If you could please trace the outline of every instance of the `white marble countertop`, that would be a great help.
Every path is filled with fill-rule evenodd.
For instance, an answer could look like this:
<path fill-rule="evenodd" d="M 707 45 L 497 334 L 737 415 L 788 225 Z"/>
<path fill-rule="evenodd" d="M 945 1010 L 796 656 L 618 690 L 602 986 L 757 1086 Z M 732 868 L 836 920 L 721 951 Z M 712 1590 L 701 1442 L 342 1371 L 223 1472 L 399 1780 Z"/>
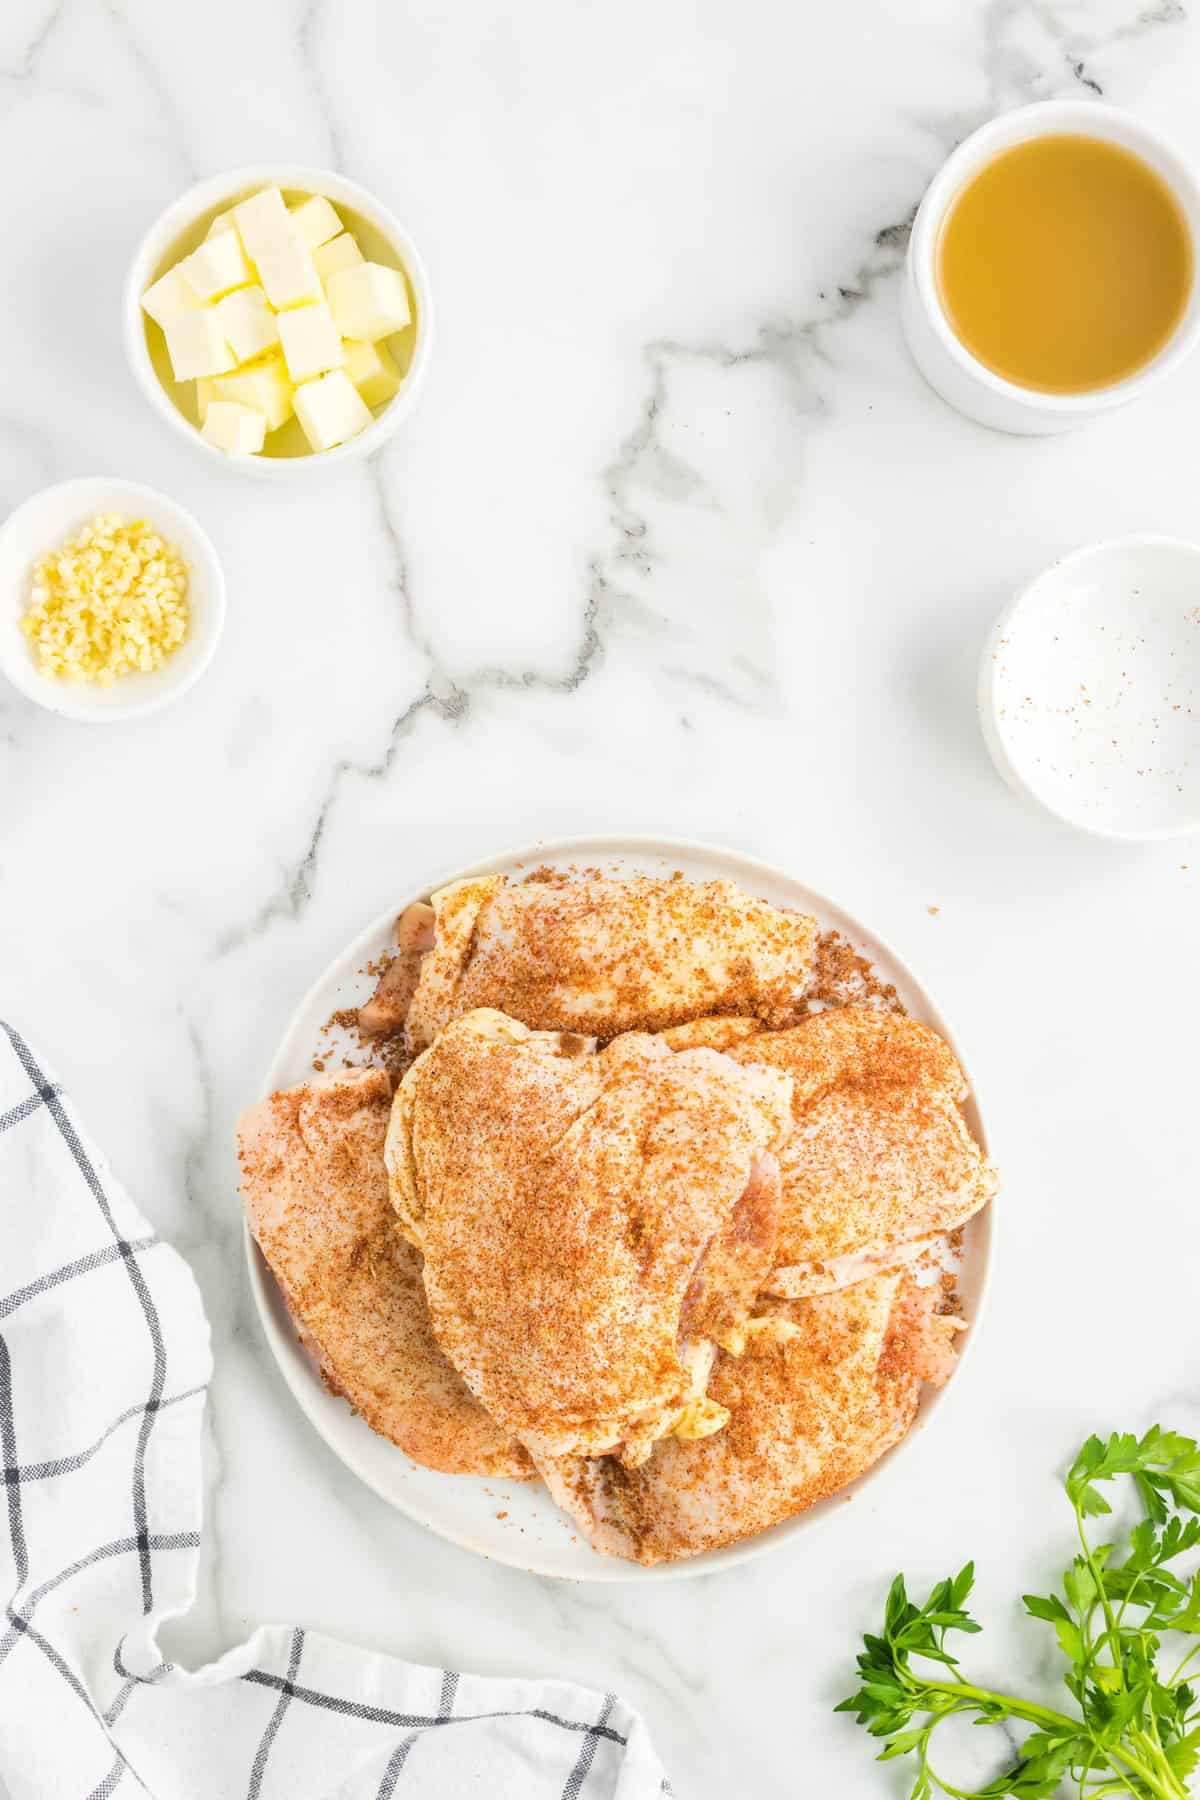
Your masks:
<path fill-rule="evenodd" d="M 974 668 L 987 625 L 1017 582 L 1080 541 L 1134 528 L 1200 537 L 1200 359 L 1166 390 L 1074 437 L 1028 442 L 989 435 L 945 410 L 913 373 L 897 330 L 896 277 L 906 219 L 954 140 L 993 111 L 1042 95 L 1103 93 L 1200 150 L 1200 34 L 1174 0 L 924 0 L 910 6 L 781 6 L 777 1 L 421 6 L 13 0 L 0 20 L 0 164 L 5 170 L 0 304 L 0 503 L 85 472 L 146 478 L 195 509 L 224 556 L 231 591 L 227 639 L 203 685 L 161 718 L 103 729 L 69 724 L 0 693 L 0 884 L 4 1009 L 56 1064 L 138 1202 L 196 1267 L 215 1329 L 207 1538 L 197 1610 L 169 1633 L 178 1655 L 204 1660 L 264 1619 L 293 1619 L 408 1656 L 482 1671 L 557 1672 L 620 1691 L 645 1711 L 681 1795 L 867 1799 L 899 1791 L 854 1727 L 829 1712 L 896 1568 L 923 1582 L 974 1555 L 980 1562 L 981 1668 L 1053 1670 L 1015 1598 L 1063 1561 L 1067 1521 L 1052 1478 L 1088 1429 L 1200 1421 L 1196 1360 L 1196 1024 L 1200 995 L 1200 843 L 1122 849 L 1070 835 L 1008 794 L 989 766 L 973 717 Z M 513 842 L 590 831 L 639 831 L 720 841 L 786 865 L 866 918 L 914 962 L 968 1044 L 1006 1182 L 990 1316 L 954 1398 L 892 1472 L 820 1530 L 743 1569 L 655 1587 L 565 1587 L 472 1559 L 393 1514 L 338 1466 L 291 1401 L 261 1339 L 242 1269 L 230 1134 L 302 989 L 355 930 L 423 877 Z M 199 174 L 268 157 L 336 166 L 380 193 L 424 247 L 440 311 L 434 368 L 418 414 L 376 462 L 291 490 L 211 469 L 152 418 L 121 356 L 118 296 L 129 252 L 152 215 Z"/>

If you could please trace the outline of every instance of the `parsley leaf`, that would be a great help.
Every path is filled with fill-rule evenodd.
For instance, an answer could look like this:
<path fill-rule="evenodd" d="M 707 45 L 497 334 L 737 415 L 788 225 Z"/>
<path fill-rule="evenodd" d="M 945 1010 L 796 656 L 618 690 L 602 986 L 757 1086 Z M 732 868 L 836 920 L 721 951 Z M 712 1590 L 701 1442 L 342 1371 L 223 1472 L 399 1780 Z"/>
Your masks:
<path fill-rule="evenodd" d="M 1052 1800 L 1069 1781 L 1080 1800 L 1132 1795 L 1151 1800 L 1188 1800 L 1187 1778 L 1200 1766 L 1200 1698 L 1187 1676 L 1200 1659 L 1200 1570 L 1172 1567 L 1200 1545 L 1200 1448 L 1194 1440 L 1154 1426 L 1140 1438 L 1128 1432 L 1089 1438 L 1074 1458 L 1063 1484 L 1074 1515 L 1079 1548 L 1063 1577 L 1061 1594 L 1023 1596 L 1028 1615 L 1051 1626 L 1066 1664 L 1063 1679 L 1072 1709 L 1061 1711 L 969 1682 L 948 1639 L 981 1630 L 965 1607 L 975 1579 L 972 1563 L 938 1584 L 918 1607 L 898 1574 L 888 1592 L 881 1635 L 866 1635 L 857 1662 L 860 1686 L 838 1706 L 881 1742 L 880 1760 L 911 1755 L 917 1763 L 909 1800 L 930 1800 L 938 1792 L 957 1800 Z M 1014 1722 L 1030 1727 L 1012 1764 L 982 1788 L 964 1789 L 938 1773 L 931 1759 L 931 1743 L 940 1724 L 955 1714 L 982 1725 Z M 1120 1544 L 1092 1543 L 1087 1522 L 1112 1515 L 1104 1486 L 1124 1476 L 1132 1481 L 1146 1514 Z M 1162 1634 L 1172 1634 L 1169 1654 Z"/>

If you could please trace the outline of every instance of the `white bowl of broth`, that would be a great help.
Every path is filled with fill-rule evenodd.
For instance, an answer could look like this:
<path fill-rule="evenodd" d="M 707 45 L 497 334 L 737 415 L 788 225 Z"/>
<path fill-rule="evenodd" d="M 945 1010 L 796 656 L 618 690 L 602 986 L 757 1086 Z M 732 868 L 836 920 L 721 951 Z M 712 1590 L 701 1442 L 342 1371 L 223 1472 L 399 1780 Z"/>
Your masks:
<path fill-rule="evenodd" d="M 368 456 L 389 437 L 414 408 L 427 370 L 433 339 L 433 308 L 427 274 L 418 250 L 400 222 L 371 193 L 336 172 L 296 165 L 265 164 L 245 167 L 201 181 L 174 202 L 153 224 L 134 253 L 123 295 L 123 326 L 127 354 L 136 380 L 152 406 L 172 431 L 185 436 L 201 453 L 233 471 L 278 480 Z M 242 199 L 274 185 L 291 205 L 318 193 L 330 201 L 366 258 L 402 271 L 408 290 L 412 323 L 385 342 L 402 377 L 398 392 L 360 433 L 334 448 L 313 452 L 295 415 L 270 435 L 262 453 L 232 457 L 202 438 L 195 380 L 176 381 L 161 328 L 144 311 L 140 301 L 149 286 L 203 241 L 214 218 Z"/>
<path fill-rule="evenodd" d="M 1042 102 L 996 118 L 964 141 L 941 168 L 923 199 L 912 229 L 902 295 L 902 320 L 914 361 L 936 393 L 967 416 L 1000 430 L 1041 435 L 1070 428 L 1130 401 L 1174 369 L 1200 337 L 1196 244 L 1200 243 L 1200 185 L 1185 160 L 1141 121 L 1097 102 Z"/>

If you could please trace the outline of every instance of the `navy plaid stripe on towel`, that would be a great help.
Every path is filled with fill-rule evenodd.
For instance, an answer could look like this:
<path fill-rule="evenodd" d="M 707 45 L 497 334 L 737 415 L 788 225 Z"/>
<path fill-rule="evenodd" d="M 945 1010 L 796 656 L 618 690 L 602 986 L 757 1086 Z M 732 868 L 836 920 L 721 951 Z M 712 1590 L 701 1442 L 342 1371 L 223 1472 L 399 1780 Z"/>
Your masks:
<path fill-rule="evenodd" d="M 0 1529 L 0 1791 L 13 1800 L 104 1800 L 111 1794 L 185 1800 L 442 1800 L 477 1794 L 491 1800 L 654 1800 L 669 1791 L 641 1720 L 616 1700 L 569 1685 L 474 1678 L 363 1653 L 298 1629 L 266 1628 L 204 1670 L 189 1672 L 164 1664 L 154 1644 L 158 1622 L 186 1610 L 194 1595 L 201 1526 L 200 1432 L 211 1362 L 208 1330 L 198 1290 L 183 1259 L 154 1238 L 81 1128 L 58 1086 L 16 1031 L 0 1026 L 0 1456 L 4 1477 Z"/>

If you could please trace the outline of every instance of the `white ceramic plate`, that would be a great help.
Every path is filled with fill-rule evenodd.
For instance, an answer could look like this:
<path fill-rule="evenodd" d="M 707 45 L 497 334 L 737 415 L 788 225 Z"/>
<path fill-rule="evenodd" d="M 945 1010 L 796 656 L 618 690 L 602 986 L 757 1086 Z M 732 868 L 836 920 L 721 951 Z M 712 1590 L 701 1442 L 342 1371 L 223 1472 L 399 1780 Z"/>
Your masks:
<path fill-rule="evenodd" d="M 733 1546 L 676 1563 L 647 1568 L 596 1554 L 538 1486 L 439 1474 L 416 1465 L 323 1388 L 315 1363 L 297 1340 L 296 1330 L 265 1262 L 247 1231 L 246 1246 L 251 1285 L 269 1343 L 295 1399 L 342 1462 L 388 1502 L 441 1536 L 478 1554 L 546 1576 L 599 1581 L 674 1580 L 730 1567 L 812 1529 L 853 1491 L 848 1488 L 792 1520 Z M 308 1079 L 313 1055 L 328 1052 L 322 1028 L 335 1011 L 362 1003 L 374 984 L 364 965 L 391 949 L 397 912 L 452 879 L 494 871 L 520 875 L 540 865 L 598 867 L 615 874 L 668 874 L 679 869 L 692 880 L 730 879 L 772 902 L 813 912 L 823 927 L 840 930 L 897 987 L 910 1014 L 938 1029 L 963 1057 L 945 1019 L 907 967 L 881 939 L 831 901 L 782 871 L 738 854 L 696 844 L 633 838 L 587 838 L 542 844 L 494 857 L 396 896 L 396 904 L 359 935 L 322 975 L 301 1004 L 266 1075 L 266 1093 Z M 959 1286 L 972 1328 L 958 1340 L 960 1365 L 978 1330 L 989 1256 L 992 1208 L 988 1208 L 967 1227 Z M 961 1367 L 945 1390 L 925 1389 L 914 1431 L 923 1427 L 964 1376 Z M 987 1147 L 978 1105 L 972 1097 L 967 1116 L 975 1136 Z M 900 1445 L 854 1486 L 885 1477 Z"/>

